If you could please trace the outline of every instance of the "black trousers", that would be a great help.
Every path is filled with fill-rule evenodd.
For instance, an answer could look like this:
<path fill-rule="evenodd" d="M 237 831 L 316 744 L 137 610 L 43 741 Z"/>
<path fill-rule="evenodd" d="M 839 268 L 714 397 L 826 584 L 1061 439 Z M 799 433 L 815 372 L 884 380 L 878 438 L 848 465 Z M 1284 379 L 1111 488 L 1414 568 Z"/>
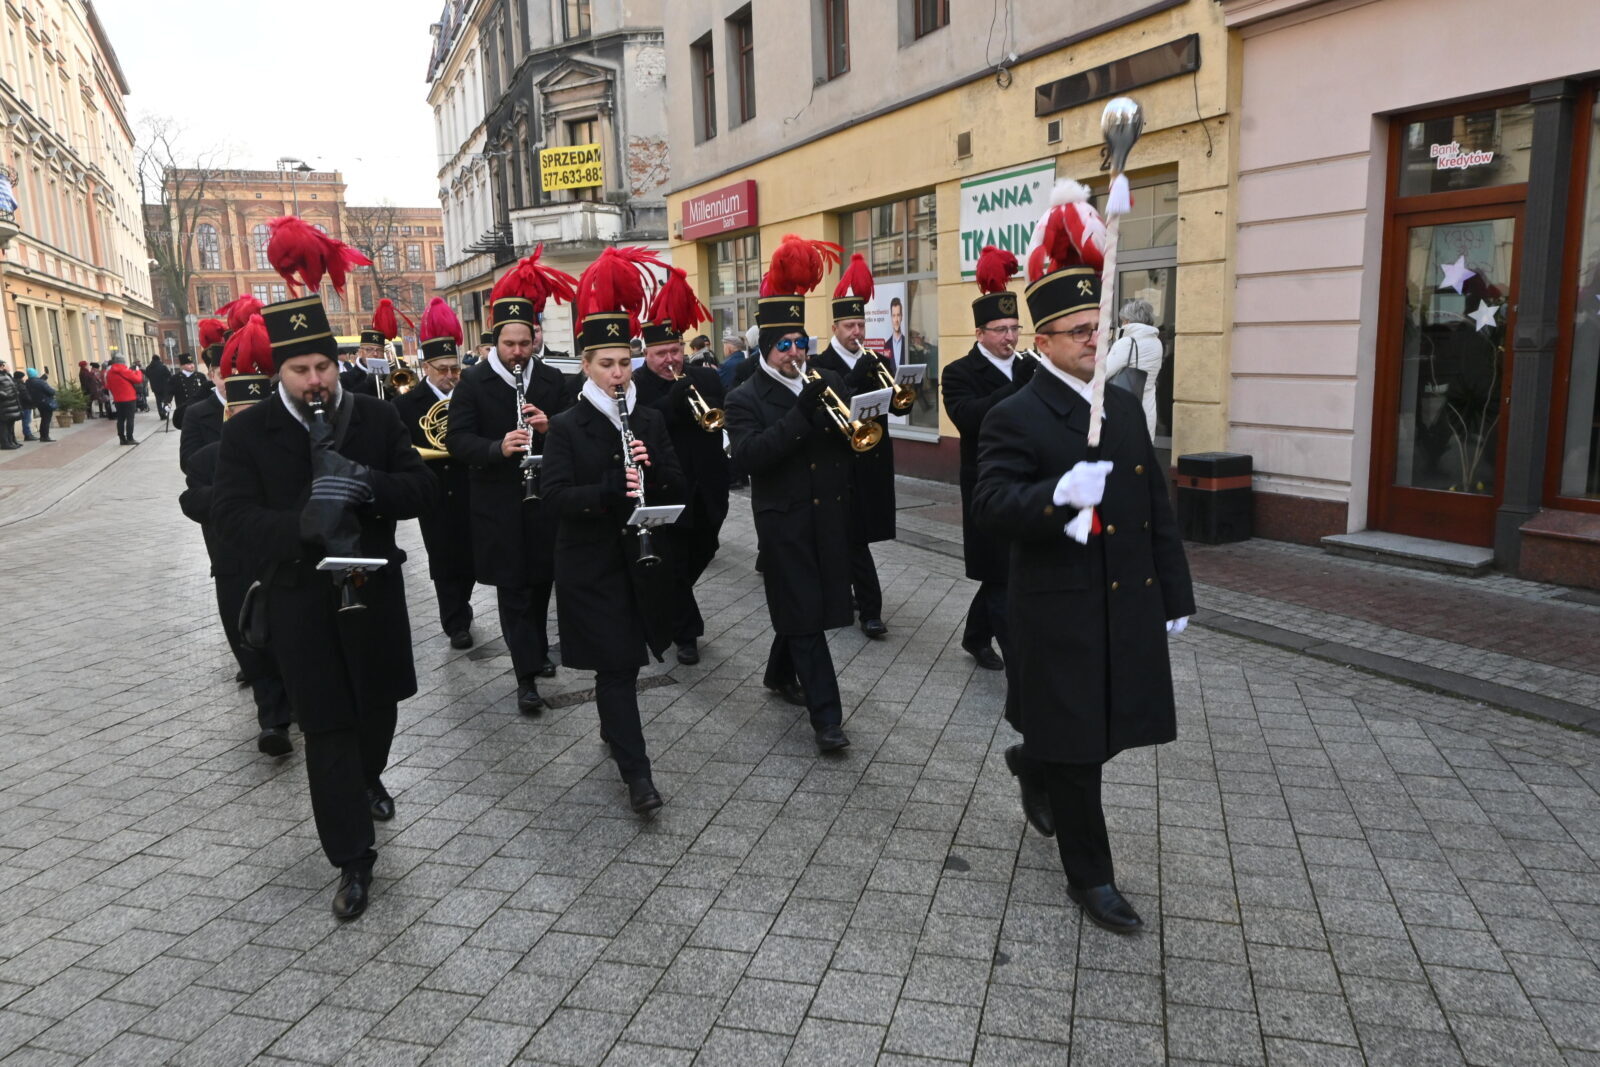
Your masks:
<path fill-rule="evenodd" d="M 136 401 L 120 401 L 115 403 L 117 428 L 119 439 L 131 440 L 133 435 Z"/>
<path fill-rule="evenodd" d="M 1056 830 L 1055 838 L 1063 869 L 1071 886 L 1081 889 L 1104 885 L 1114 881 L 1114 867 L 1101 799 L 1102 764 L 1067 764 L 1030 761 L 1033 771 L 1048 792 Z"/>
<path fill-rule="evenodd" d="M 870 619 L 882 619 L 882 593 L 871 550 L 870 544 L 864 542 L 850 545 L 850 571 L 852 591 L 859 619 L 863 621 Z"/>
<path fill-rule="evenodd" d="M 471 599 L 475 584 L 472 578 L 433 579 L 439 609 L 441 625 L 444 633 L 450 635 L 470 629 L 474 616 Z"/>
<path fill-rule="evenodd" d="M 716 555 L 720 546 L 719 535 L 721 525 L 698 498 L 690 505 L 692 524 L 688 526 L 668 526 L 655 531 L 669 550 L 676 581 L 674 591 L 674 641 L 687 644 L 705 633 L 704 621 L 695 596 L 694 587 Z"/>
<path fill-rule="evenodd" d="M 1007 615 L 1008 595 L 1008 584 L 999 582 L 987 581 L 981 583 L 972 600 L 967 615 L 963 635 L 963 645 L 988 646 L 993 639 L 998 641 L 1003 656 L 1009 658 L 1009 632 Z"/>
<path fill-rule="evenodd" d="M 393 704 L 360 707 L 357 727 L 305 734 L 304 753 L 315 824 L 326 856 L 333 866 L 341 868 L 353 866 L 370 870 L 376 858 L 374 826 L 366 793 L 369 786 L 378 782 L 387 762 L 397 722 L 397 706 Z"/>
<path fill-rule="evenodd" d="M 12 419 L 0 419 L 0 446 L 9 447 L 18 444 Z"/>
<path fill-rule="evenodd" d="M 842 724 L 842 702 L 825 632 L 802 635 L 774 635 L 763 683 L 770 686 L 781 686 L 797 681 L 804 693 L 813 730 Z"/>
<path fill-rule="evenodd" d="M 623 781 L 628 782 L 652 774 L 643 735 L 637 699 L 637 681 L 639 669 L 635 667 L 624 670 L 596 672 L 596 698 L 602 738 L 608 745 Z"/>
<path fill-rule="evenodd" d="M 239 668 L 252 691 L 260 729 L 286 728 L 291 724 L 292 715 L 285 684 L 271 654 L 246 647 L 242 642 L 237 623 L 250 578 L 233 575 L 217 576 L 214 580 L 218 608 L 225 635 Z"/>
<path fill-rule="evenodd" d="M 497 587 L 497 602 L 502 634 L 511 654 L 515 674 L 519 684 L 534 685 L 550 650 L 546 628 L 552 582 L 543 582 L 520 588 Z"/>

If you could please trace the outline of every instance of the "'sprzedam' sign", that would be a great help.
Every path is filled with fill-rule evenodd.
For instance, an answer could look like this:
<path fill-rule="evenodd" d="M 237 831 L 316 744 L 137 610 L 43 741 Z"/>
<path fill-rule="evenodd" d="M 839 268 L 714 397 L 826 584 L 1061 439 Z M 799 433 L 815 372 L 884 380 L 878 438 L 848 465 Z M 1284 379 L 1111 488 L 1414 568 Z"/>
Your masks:
<path fill-rule="evenodd" d="M 685 200 L 682 204 L 682 237 L 687 241 L 751 227 L 758 223 L 756 181 L 746 180 Z"/>

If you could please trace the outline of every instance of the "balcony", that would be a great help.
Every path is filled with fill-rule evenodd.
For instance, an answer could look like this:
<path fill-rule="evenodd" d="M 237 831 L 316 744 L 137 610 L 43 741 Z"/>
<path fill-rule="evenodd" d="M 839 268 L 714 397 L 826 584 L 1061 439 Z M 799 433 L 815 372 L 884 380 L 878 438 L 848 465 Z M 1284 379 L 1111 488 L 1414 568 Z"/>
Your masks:
<path fill-rule="evenodd" d="M 578 201 L 511 210 L 510 215 L 515 245 L 520 250 L 529 250 L 541 243 L 552 249 L 574 252 L 596 250 L 621 238 L 624 232 L 626 209 L 621 205 L 592 201 Z"/>

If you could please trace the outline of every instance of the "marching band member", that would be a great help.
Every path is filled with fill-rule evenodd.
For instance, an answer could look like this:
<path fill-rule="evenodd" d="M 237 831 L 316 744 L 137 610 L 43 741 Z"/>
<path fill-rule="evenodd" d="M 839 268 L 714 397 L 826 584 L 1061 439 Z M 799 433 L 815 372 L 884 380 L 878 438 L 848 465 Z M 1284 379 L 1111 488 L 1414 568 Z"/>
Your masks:
<path fill-rule="evenodd" d="M 706 631 L 693 588 L 717 553 L 721 528 L 729 510 L 729 460 L 723 446 L 722 417 L 724 390 L 715 368 L 686 365 L 681 334 L 711 316 L 689 287 L 683 270 L 670 267 L 668 278 L 652 300 L 648 321 L 641 326 L 645 363 L 632 376 L 641 405 L 662 413 L 688 486 L 686 510 L 678 522 L 655 531 L 666 550 L 665 559 L 677 578 L 672 633 L 679 663 L 691 665 L 699 662 L 698 640 Z"/>
<path fill-rule="evenodd" d="M 537 689 L 537 678 L 554 676 L 556 668 L 549 655 L 547 620 L 553 577 L 554 513 L 538 497 L 538 471 L 523 461 L 542 454 L 550 417 L 568 408 L 575 400 L 563 375 L 534 354 L 542 346 L 539 320 L 548 299 L 571 300 L 577 280 L 538 262 L 538 249 L 499 280 L 491 293 L 495 350 L 464 373 L 452 396 L 446 441 L 452 458 L 469 465 L 473 556 L 476 581 L 496 587 L 500 624 L 517 679 L 517 709 L 526 716 L 540 715 L 546 706 Z"/>
<path fill-rule="evenodd" d="M 636 683 L 648 649 L 658 660 L 672 638 L 674 577 L 651 549 L 649 533 L 626 524 L 637 505 L 677 503 L 685 485 L 660 412 L 639 405 L 632 379 L 630 340 L 643 299 L 644 267 L 657 261 L 642 249 L 607 249 L 580 277 L 576 304 L 584 381 L 577 403 L 550 421 L 541 481 L 546 506 L 559 516 L 555 548 L 558 623 L 564 666 L 594 671 L 601 734 L 628 789 L 630 808 L 641 815 L 660 808 L 663 802 L 653 782 L 637 705 Z"/>
<path fill-rule="evenodd" d="M 458 347 L 462 333 L 459 321 L 447 303 L 435 297 L 422 318 L 419 330 L 422 382 L 393 398 L 394 407 L 407 427 L 414 445 L 441 484 L 438 506 L 418 519 L 428 558 L 429 574 L 436 592 L 442 628 L 454 649 L 467 649 L 473 646 L 471 627 L 474 615 L 471 603 L 475 575 L 471 553 L 470 481 L 466 465 L 440 450 L 438 440 L 430 440 L 424 428 L 424 421 L 439 404 L 446 413 L 461 372 Z M 382 300 L 374 317 L 375 329 L 399 333 L 390 301 Z"/>
<path fill-rule="evenodd" d="M 787 235 L 774 253 L 758 305 L 760 359 L 749 381 L 728 394 L 726 414 L 735 465 L 750 475 L 752 507 L 768 609 L 775 634 L 763 682 L 791 703 L 807 708 L 819 751 L 835 751 L 850 745 L 842 727 L 842 701 L 824 630 L 850 625 L 849 510 L 851 448 L 823 408 L 827 390 L 843 392 L 843 381 L 830 371 L 807 373 L 808 336 L 804 319 L 804 294 L 820 282 L 826 270 L 825 255 L 837 263 L 838 246 Z"/>

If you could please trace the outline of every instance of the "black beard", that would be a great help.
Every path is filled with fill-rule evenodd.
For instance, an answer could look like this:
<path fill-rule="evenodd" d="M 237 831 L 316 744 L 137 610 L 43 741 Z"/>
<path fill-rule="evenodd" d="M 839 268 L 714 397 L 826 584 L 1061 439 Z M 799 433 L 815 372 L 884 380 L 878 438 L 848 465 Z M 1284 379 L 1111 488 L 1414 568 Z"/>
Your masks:
<path fill-rule="evenodd" d="M 307 424 L 314 422 L 314 411 L 312 405 L 306 400 L 289 393 L 288 398 L 291 405 Z M 325 417 L 330 416 L 338 407 L 342 399 L 342 388 L 337 382 L 333 388 L 331 396 L 324 401 L 323 412 Z"/>

